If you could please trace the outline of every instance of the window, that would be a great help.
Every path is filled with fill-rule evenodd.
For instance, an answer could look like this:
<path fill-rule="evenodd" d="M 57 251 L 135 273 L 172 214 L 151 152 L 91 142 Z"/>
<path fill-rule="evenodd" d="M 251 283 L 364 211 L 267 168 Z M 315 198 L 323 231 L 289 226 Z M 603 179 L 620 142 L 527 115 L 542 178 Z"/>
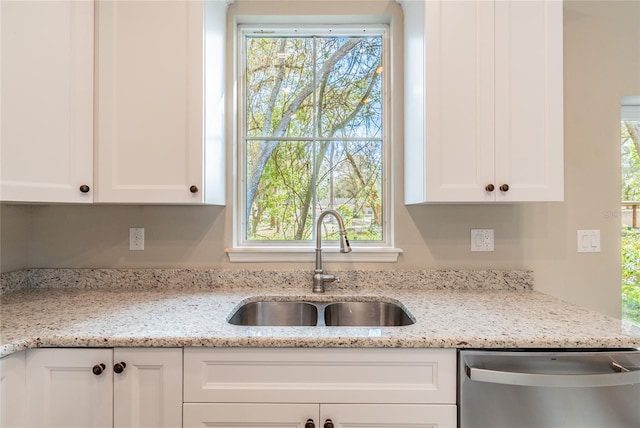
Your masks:
<path fill-rule="evenodd" d="M 640 96 L 623 97 L 621 113 L 621 160 L 622 182 L 621 190 L 622 202 L 621 218 L 622 222 L 621 245 L 622 301 L 622 317 L 626 321 L 640 325 L 640 253 L 640 114 Z"/>
<path fill-rule="evenodd" d="M 238 51 L 238 170 L 236 228 L 236 248 L 273 251 L 297 248 L 314 249 L 318 214 L 327 209 L 336 209 L 344 218 L 349 239 L 354 248 L 390 248 L 392 244 L 389 222 L 391 201 L 388 181 L 389 157 L 387 98 L 387 26 L 296 28 L 242 26 L 239 30 Z M 331 216 L 322 223 L 322 240 L 338 240 L 337 225 Z"/>

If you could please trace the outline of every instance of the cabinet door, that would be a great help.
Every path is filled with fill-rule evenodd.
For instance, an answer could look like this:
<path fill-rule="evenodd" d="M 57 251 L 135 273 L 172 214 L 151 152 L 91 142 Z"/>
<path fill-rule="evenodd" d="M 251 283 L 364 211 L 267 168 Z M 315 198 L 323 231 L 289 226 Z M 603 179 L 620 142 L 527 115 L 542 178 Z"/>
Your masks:
<path fill-rule="evenodd" d="M 402 4 L 405 11 L 405 82 L 410 82 L 405 91 L 405 203 L 444 202 L 553 201 L 563 199 L 563 131 L 562 2 L 516 0 L 494 1 L 407 1 Z M 507 191 L 500 190 L 503 185 L 509 186 Z"/>
<path fill-rule="evenodd" d="M 97 198 L 99 202 L 161 203 L 198 203 L 203 201 L 203 7 L 202 1 L 184 0 L 169 1 L 153 0 L 98 0 L 97 5 L 97 122 L 97 179 L 99 187 Z"/>
<path fill-rule="evenodd" d="M 483 191 L 486 185 L 493 182 L 494 166 L 494 141 L 493 108 L 494 98 L 493 65 L 494 45 L 493 28 L 494 10 L 492 1 L 407 1 L 402 4 L 405 12 L 405 41 L 406 45 L 405 68 L 405 203 L 464 201 L 493 201 L 493 194 Z"/>
<path fill-rule="evenodd" d="M 507 182 L 509 186 L 508 192 L 496 191 L 496 200 L 515 201 L 563 201 L 563 16 L 562 1 L 538 1 L 512 0 L 495 2 L 495 82 L 496 86 L 495 119 L 496 188 Z"/>
<path fill-rule="evenodd" d="M 1 112 L 0 199 L 4 201 L 45 202 L 92 202 L 93 178 L 93 1 L 0 1 L 2 50 L 1 75 Z M 88 186 L 88 192 L 80 191 L 81 186 Z"/>
<path fill-rule="evenodd" d="M 169 428 L 182 426 L 182 349 L 146 348 L 129 349 L 125 348 L 116 348 L 114 352 L 114 427 L 144 427 Z"/>
<path fill-rule="evenodd" d="M 20 428 L 25 426 L 25 405 L 26 401 L 25 384 L 26 369 L 25 368 L 25 351 L 12 354 L 0 359 L 0 427 Z"/>
<path fill-rule="evenodd" d="M 112 349 L 34 349 L 27 351 L 26 366 L 26 392 L 28 399 L 26 413 L 27 425 L 31 427 L 68 428 L 113 427 Z M 104 365 L 102 373 L 94 372 L 94 367 Z"/>
<path fill-rule="evenodd" d="M 217 404 L 213 403 L 184 403 L 184 412 L 183 428 L 199 428 L 205 426 L 214 426 L 219 428 L 266 427 L 293 428 L 304 428 L 308 420 L 314 421 L 315 427 L 319 427 L 319 406 L 315 404 L 260 404 L 252 403 L 248 404 L 234 403 Z"/>
<path fill-rule="evenodd" d="M 412 405 L 390 404 L 379 405 L 365 404 L 321 404 L 320 426 L 324 426 L 329 418 L 335 428 L 400 428 L 404 427 L 411 428 L 457 428 L 457 410 L 456 405 Z"/>

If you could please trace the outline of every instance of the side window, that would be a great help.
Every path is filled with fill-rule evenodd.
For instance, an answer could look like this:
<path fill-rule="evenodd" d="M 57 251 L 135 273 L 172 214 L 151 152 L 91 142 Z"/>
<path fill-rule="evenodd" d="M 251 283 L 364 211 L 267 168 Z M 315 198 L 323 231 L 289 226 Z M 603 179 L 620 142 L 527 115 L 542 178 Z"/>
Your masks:
<path fill-rule="evenodd" d="M 622 174 L 621 191 L 621 218 L 622 222 L 621 241 L 622 304 L 622 316 L 625 321 L 640 325 L 640 272 L 638 268 L 640 264 L 640 96 L 623 97 L 623 103 L 621 111 L 621 170 Z"/>
<path fill-rule="evenodd" d="M 387 131 L 386 93 L 387 27 L 363 28 L 269 28 L 241 27 L 239 31 L 238 104 L 238 177 L 237 244 L 252 246 L 284 246 L 313 244 L 317 215 L 327 209 L 335 209 L 344 217 L 350 242 L 354 244 L 383 246 L 390 244 L 388 227 L 389 197 L 385 180 L 388 173 L 389 143 L 386 139 Z M 327 240 L 338 239 L 337 226 L 329 217 L 323 224 L 322 237 Z"/>

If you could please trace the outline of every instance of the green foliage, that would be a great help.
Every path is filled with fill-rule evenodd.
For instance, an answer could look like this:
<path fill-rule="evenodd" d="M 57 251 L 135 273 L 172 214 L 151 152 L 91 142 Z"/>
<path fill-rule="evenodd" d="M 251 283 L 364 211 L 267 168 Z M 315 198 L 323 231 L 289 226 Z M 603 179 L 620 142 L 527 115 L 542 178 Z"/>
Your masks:
<path fill-rule="evenodd" d="M 285 37 L 260 35 L 248 37 L 246 45 L 246 189 L 247 220 L 246 235 L 247 240 L 307 241 L 312 239 L 316 217 L 323 209 L 332 208 L 342 213 L 351 241 L 382 239 L 382 66 L 382 37 L 321 37 L 305 36 Z M 327 239 L 338 238 L 336 225 L 328 218 L 323 225 L 323 236 Z"/>
<path fill-rule="evenodd" d="M 621 252 L 622 282 L 622 309 L 623 319 L 640 325 L 640 229 L 636 229 L 623 225 Z M 621 166 L 622 178 L 621 195 L 623 201 L 640 201 L 640 121 L 621 121 Z"/>
<path fill-rule="evenodd" d="M 622 234 L 622 249 L 621 253 L 622 275 L 622 294 L 623 318 L 640 325 L 640 229 L 624 228 Z"/>
<path fill-rule="evenodd" d="M 621 153 L 622 187 L 622 201 L 640 201 L 640 154 L 638 150 L 637 144 L 634 144 L 634 136 L 636 140 L 640 137 L 640 122 L 632 121 L 623 121 L 621 124 L 621 134 L 622 138 Z"/>

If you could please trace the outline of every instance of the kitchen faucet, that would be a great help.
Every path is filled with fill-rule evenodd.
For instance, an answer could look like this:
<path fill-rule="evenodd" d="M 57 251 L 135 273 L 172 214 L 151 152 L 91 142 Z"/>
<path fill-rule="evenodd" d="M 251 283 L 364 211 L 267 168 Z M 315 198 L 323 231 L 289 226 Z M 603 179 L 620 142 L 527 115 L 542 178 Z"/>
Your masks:
<path fill-rule="evenodd" d="M 323 293 L 325 290 L 325 283 L 330 282 L 339 281 L 339 278 L 334 275 L 328 274 L 325 273 L 322 266 L 322 240 L 321 236 L 322 222 L 326 215 L 331 214 L 338 221 L 340 237 L 340 253 L 348 253 L 352 251 L 347 237 L 343 219 L 337 211 L 330 209 L 322 212 L 317 219 L 316 234 L 315 267 L 313 278 L 313 293 Z"/>

